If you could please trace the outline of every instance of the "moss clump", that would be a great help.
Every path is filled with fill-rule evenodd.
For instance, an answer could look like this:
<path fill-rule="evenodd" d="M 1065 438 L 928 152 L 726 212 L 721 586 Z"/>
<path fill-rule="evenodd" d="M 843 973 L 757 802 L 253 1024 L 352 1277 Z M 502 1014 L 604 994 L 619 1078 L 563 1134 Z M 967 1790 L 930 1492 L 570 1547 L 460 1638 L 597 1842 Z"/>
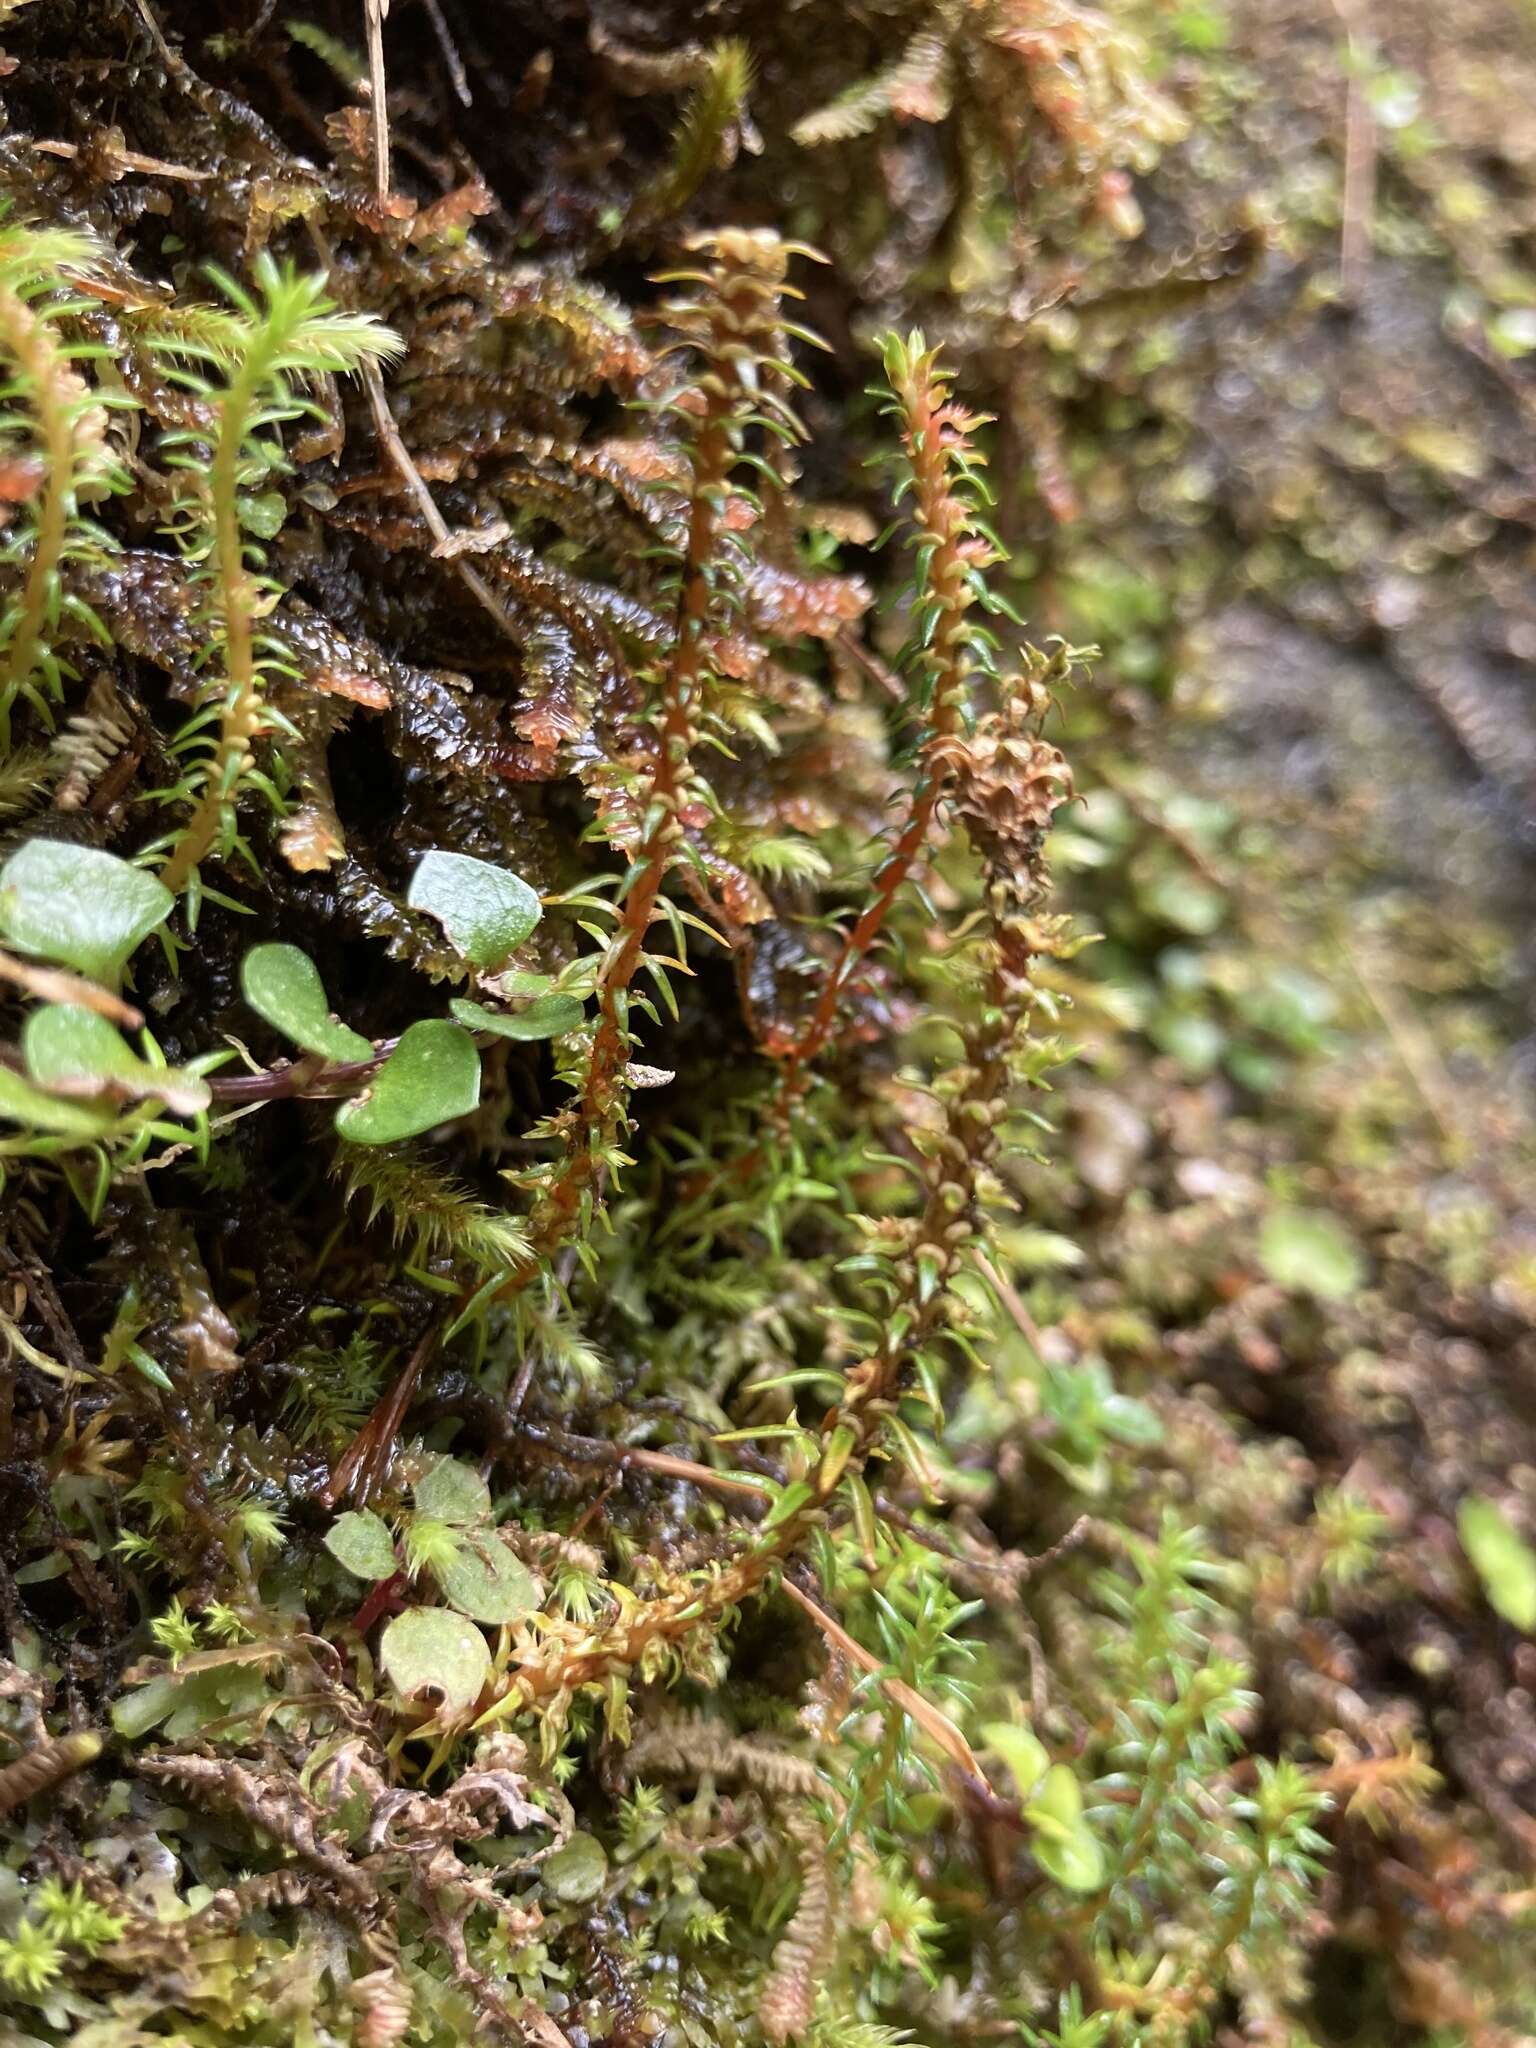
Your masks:
<path fill-rule="evenodd" d="M 1122 245 L 1192 191 L 1235 61 L 1192 17 L 1149 47 L 1129 6 L 817 9 L 814 35 L 739 9 L 706 46 L 683 11 L 412 10 L 314 15 L 94 4 L 9 9 L 0 332 L 5 361 L 0 914 L 5 1520 L 0 1999 L 21 2041 L 87 2043 L 803 2041 L 827 2048 L 1010 2035 L 1069 2047 L 1329 2033 L 1318 1945 L 1416 1913 L 1384 1998 L 1510 2026 L 1519 2000 L 1489 1931 L 1521 1909 L 1488 1823 L 1518 1837 L 1523 1795 L 1478 1726 L 1525 1542 L 1491 1455 L 1415 1380 L 1425 1447 L 1404 1446 L 1392 1335 L 1450 1344 L 1512 1266 L 1491 1205 L 1410 1205 L 1437 1157 L 1378 1038 L 1369 1085 L 1341 1099 L 1325 966 L 1272 970 L 1288 927 L 1227 807 L 1115 755 L 1137 692 L 1161 688 L 1180 607 L 1107 511 L 1086 535 L 1116 319 L 1171 321 L 1261 264 L 1264 235 L 1241 221 L 1139 278 Z M 1402 1602 L 1430 1685 L 1431 1595 L 1484 1658 L 1439 1749 L 1373 1629 Z M 1427 1592 L 1405 1497 L 1449 1513 L 1471 1491 L 1504 1547 L 1450 1560 Z M 1115 689 L 1068 699 L 1088 660 L 1026 574 L 1054 552 Z M 1253 1110 L 1270 1074 L 1294 1089 L 1284 1139 Z M 1072 270 L 1089 340 L 1045 318 Z M 1070 809 L 1079 758 L 1120 804 Z M 1051 892 L 1049 850 L 1090 916 L 1074 927 Z"/>

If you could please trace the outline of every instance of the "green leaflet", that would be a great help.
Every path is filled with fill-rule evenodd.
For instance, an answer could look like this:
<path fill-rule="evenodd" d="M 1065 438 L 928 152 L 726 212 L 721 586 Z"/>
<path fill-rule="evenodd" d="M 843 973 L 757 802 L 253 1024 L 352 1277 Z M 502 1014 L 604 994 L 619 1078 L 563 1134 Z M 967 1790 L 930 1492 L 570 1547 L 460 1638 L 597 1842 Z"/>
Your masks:
<path fill-rule="evenodd" d="M 154 1066 L 137 1055 L 108 1020 L 96 1012 L 77 1005 L 51 1003 L 29 1014 L 21 1038 L 29 1075 L 40 1087 L 67 1095 L 101 1095 L 115 1100 L 159 1099 L 178 1114 L 194 1114 L 209 1107 L 210 1093 L 206 1080 L 184 1069 Z"/>
<path fill-rule="evenodd" d="M 1517 1531 L 1496 1503 L 1484 1496 L 1467 1496 L 1458 1507 L 1457 1526 L 1462 1545 L 1478 1574 L 1490 1605 L 1506 1620 L 1526 1634 L 1536 1633 L 1536 1551 Z"/>
<path fill-rule="evenodd" d="M 103 850 L 46 839 L 32 839 L 23 844 L 0 869 L 0 932 L 16 948 L 62 964 L 111 989 L 119 988 L 126 962 L 138 945 L 168 916 L 174 904 L 170 892 L 150 874 Z"/>
<path fill-rule="evenodd" d="M 303 1049 L 338 1063 L 369 1059 L 374 1050 L 372 1042 L 341 1022 L 331 1009 L 320 976 L 312 961 L 296 946 L 272 942 L 251 948 L 241 966 L 241 990 L 253 1010 Z"/>
<path fill-rule="evenodd" d="M 398 1566 L 393 1536 L 381 1517 L 369 1510 L 343 1513 L 324 1537 L 325 1548 L 355 1576 L 376 1581 L 393 1576 Z"/>
<path fill-rule="evenodd" d="M 407 897 L 408 906 L 428 913 L 441 924 L 450 944 L 470 965 L 482 971 L 494 971 L 532 932 L 542 915 L 538 894 L 514 872 L 466 855 L 436 849 L 423 856 L 413 873 Z"/>
<path fill-rule="evenodd" d="M 446 1608 L 415 1608 L 393 1618 L 385 1629 L 379 1645 L 379 1663 L 404 1700 L 431 1693 L 440 1697 L 445 1714 L 457 1714 L 475 1703 L 490 1672 L 490 1655 L 484 1636 L 470 1620 Z"/>
<path fill-rule="evenodd" d="M 416 1136 L 473 1111 L 479 1103 L 480 1063 L 472 1038 L 458 1025 L 438 1018 L 411 1024 L 388 1059 L 371 1078 L 363 1091 L 343 1104 L 336 1114 L 336 1129 L 344 1137 L 358 1144 L 381 1145 Z"/>
<path fill-rule="evenodd" d="M 583 1005 L 575 998 L 565 995 L 546 995 L 533 1000 L 525 1009 L 515 1012 L 494 1012 L 475 1002 L 462 998 L 451 999 L 449 1006 L 452 1015 L 469 1029 L 483 1031 L 514 1041 L 534 1041 L 561 1036 L 580 1027 L 584 1017 Z"/>

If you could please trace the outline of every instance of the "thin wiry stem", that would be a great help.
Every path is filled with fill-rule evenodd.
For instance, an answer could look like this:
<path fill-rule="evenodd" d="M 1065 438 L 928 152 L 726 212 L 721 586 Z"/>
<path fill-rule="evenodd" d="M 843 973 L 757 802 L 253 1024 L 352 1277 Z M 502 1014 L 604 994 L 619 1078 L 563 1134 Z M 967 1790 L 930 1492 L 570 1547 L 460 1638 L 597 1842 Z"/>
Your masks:
<path fill-rule="evenodd" d="M 360 372 L 378 440 L 393 468 L 413 499 L 435 542 L 441 545 L 451 542 L 452 534 L 400 434 L 387 399 L 383 379 L 376 365 L 365 363 Z M 457 576 L 507 637 L 520 645 L 521 639 L 506 610 L 485 581 L 469 563 L 455 558 L 452 565 Z"/>
<path fill-rule="evenodd" d="M 387 82 L 383 38 L 383 24 L 389 0 L 364 0 L 364 9 L 369 70 L 375 194 L 381 206 L 388 200 L 391 185 L 390 146 L 387 106 Z"/>

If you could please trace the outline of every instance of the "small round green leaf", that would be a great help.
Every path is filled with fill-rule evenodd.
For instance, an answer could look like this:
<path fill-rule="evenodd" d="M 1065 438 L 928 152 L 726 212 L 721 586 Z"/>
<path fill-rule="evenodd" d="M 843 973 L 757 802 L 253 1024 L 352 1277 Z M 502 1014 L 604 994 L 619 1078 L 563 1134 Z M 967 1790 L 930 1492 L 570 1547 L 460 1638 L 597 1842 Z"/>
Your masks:
<path fill-rule="evenodd" d="M 158 1068 L 141 1059 L 103 1015 L 75 1004 L 49 1004 L 30 1013 L 22 1032 L 22 1048 L 29 1074 L 39 1086 L 68 1095 L 105 1095 L 119 1101 L 154 1097 L 178 1114 L 194 1114 L 207 1108 L 211 1099 L 207 1081 L 180 1068 Z"/>
<path fill-rule="evenodd" d="M 1031 1848 L 1042 1869 L 1057 1882 L 1070 1889 L 1088 1891 L 1097 1889 L 1104 1879 L 1104 1858 L 1099 1844 L 1083 1817 L 1081 1786 L 1069 1766 L 1053 1764 L 1036 1787 L 1025 1808 L 1025 1818 L 1032 1830 Z"/>
<path fill-rule="evenodd" d="M 1058 1838 L 1039 1834 L 1031 1844 L 1036 1860 L 1049 1877 L 1066 1889 L 1090 1893 L 1099 1889 L 1104 1879 L 1104 1858 L 1099 1843 L 1085 1824 L 1080 1823 Z"/>
<path fill-rule="evenodd" d="M 596 1898 L 603 1888 L 608 1872 L 608 1858 L 600 1842 L 590 1834 L 579 1832 L 543 1863 L 540 1874 L 545 1892 L 561 1903 L 576 1904 L 586 1903 Z"/>
<path fill-rule="evenodd" d="M 1345 1227 L 1325 1212 L 1277 1208 L 1266 1217 L 1259 1238 L 1259 1258 L 1268 1277 L 1279 1287 L 1332 1300 L 1345 1298 L 1361 1286 L 1364 1275 L 1360 1254 Z"/>
<path fill-rule="evenodd" d="M 409 1699 L 430 1691 L 439 1694 L 446 1714 L 458 1714 L 476 1703 L 490 1671 L 490 1654 L 485 1638 L 473 1622 L 445 1608 L 411 1609 L 393 1619 L 385 1628 L 380 1644 L 380 1664 L 402 1698 Z"/>
<path fill-rule="evenodd" d="M 1221 890 L 1201 880 L 1183 868 L 1169 866 L 1143 878 L 1137 876 L 1139 900 L 1149 913 L 1181 931 L 1196 937 L 1207 937 L 1216 931 L 1227 913 L 1228 899 Z"/>
<path fill-rule="evenodd" d="M 1062 1764 L 1050 1765 L 1030 1797 L 1026 1816 L 1037 1825 L 1047 1820 L 1069 1830 L 1080 1822 L 1082 1814 L 1082 1797 L 1080 1785 L 1069 1766 Z"/>
<path fill-rule="evenodd" d="M 1497 1504 L 1484 1496 L 1466 1496 L 1459 1505 L 1457 1519 L 1460 1542 L 1477 1571 L 1490 1606 L 1513 1626 L 1527 1634 L 1536 1633 L 1536 1552 L 1511 1524 Z"/>
<path fill-rule="evenodd" d="M 1175 1059 L 1188 1075 L 1196 1077 L 1210 1073 L 1220 1060 L 1227 1043 L 1226 1034 L 1215 1020 L 1203 1012 L 1165 1005 L 1149 1019 L 1148 1030 L 1155 1044 Z"/>
<path fill-rule="evenodd" d="M 394 1540 L 386 1522 L 370 1510 L 343 1513 L 323 1539 L 326 1549 L 348 1570 L 360 1578 L 377 1581 L 393 1576 L 398 1568 Z"/>
<path fill-rule="evenodd" d="M 427 1019 L 408 1027 L 395 1051 L 359 1095 L 344 1103 L 337 1112 L 336 1127 L 341 1136 L 359 1144 L 382 1145 L 412 1137 L 473 1111 L 479 1103 L 480 1059 L 472 1038 L 460 1026 L 443 1019 Z"/>
<path fill-rule="evenodd" d="M 105 851 L 48 839 L 31 839 L 21 846 L 0 869 L 0 932 L 19 949 L 68 966 L 111 989 L 118 988 L 125 962 L 144 938 L 166 919 L 175 902 L 170 892 L 152 875 Z"/>
<path fill-rule="evenodd" d="M 285 524 L 288 513 L 287 500 L 281 492 L 275 490 L 241 497 L 238 502 L 241 523 L 261 540 L 273 540 Z"/>
<path fill-rule="evenodd" d="M 310 959 L 299 948 L 283 943 L 265 943 L 248 950 L 241 965 L 241 981 L 244 998 L 254 1011 L 304 1050 L 336 1063 L 369 1059 L 375 1049 L 369 1040 L 340 1022 L 330 1008 L 319 973 Z"/>
<path fill-rule="evenodd" d="M 1048 1752 L 1032 1731 L 1010 1723 L 989 1724 L 982 1731 L 984 1744 L 1003 1760 L 1013 1778 L 1020 1797 L 1027 1799 L 1035 1786 L 1048 1770 L 1050 1763 Z"/>
<path fill-rule="evenodd" d="M 412 1489 L 415 1512 L 455 1526 L 463 1526 L 487 1520 L 491 1511 L 491 1494 L 485 1481 L 469 1464 L 446 1455 L 434 1457 Z"/>
<path fill-rule="evenodd" d="M 495 970 L 532 932 L 542 913 L 538 895 L 523 879 L 510 870 L 468 856 L 435 849 L 423 856 L 413 873 L 406 901 L 440 921 L 451 945 L 471 965 L 483 971 Z"/>
<path fill-rule="evenodd" d="M 454 1562 L 436 1574 L 445 1598 L 453 1607 L 477 1621 L 490 1624 L 505 1624 L 537 1608 L 539 1594 L 531 1575 L 500 1538 L 490 1533 L 462 1535 Z"/>
<path fill-rule="evenodd" d="M 508 1000 L 526 1000 L 547 993 L 553 986 L 554 976 L 520 969 L 507 969 L 495 976 L 495 984 L 499 993 Z"/>
<path fill-rule="evenodd" d="M 462 998 L 451 999 L 449 1006 L 454 1017 L 469 1029 L 487 1032 L 513 1041 L 533 1041 L 561 1036 L 580 1027 L 584 1017 L 583 1007 L 576 998 L 565 995 L 548 995 L 536 999 L 520 1012 L 494 1012 L 475 1002 Z"/>

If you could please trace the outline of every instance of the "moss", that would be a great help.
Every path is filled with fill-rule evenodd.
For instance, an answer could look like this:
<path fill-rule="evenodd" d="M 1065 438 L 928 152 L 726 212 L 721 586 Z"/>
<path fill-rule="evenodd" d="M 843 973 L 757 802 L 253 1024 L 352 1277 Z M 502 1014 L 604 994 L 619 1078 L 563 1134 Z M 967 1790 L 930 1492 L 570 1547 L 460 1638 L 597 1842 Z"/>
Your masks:
<path fill-rule="evenodd" d="M 1018 5 L 731 13 L 706 46 L 688 10 L 399 9 L 382 24 L 383 112 L 351 12 L 12 7 L 0 239 L 4 548 L 0 1336 L 5 1348 L 0 2003 L 24 2040 L 692 2042 L 860 2048 L 1010 2035 L 1073 2047 L 1335 2034 L 1358 2006 L 1499 2041 L 1526 2021 L 1508 1952 L 1533 1804 L 1519 1646 L 1451 1534 L 1470 1494 L 1525 1542 L 1528 1134 L 1499 1092 L 1514 973 L 1499 920 L 1403 878 L 1367 777 L 1304 804 L 1238 765 L 1209 693 L 1228 596 L 1262 593 L 1341 632 L 1372 551 L 1461 561 L 1493 470 L 1412 420 L 1335 433 L 1294 341 L 1252 335 L 1282 259 L 1296 304 L 1324 260 L 1229 206 L 1234 182 L 1332 192 L 1328 151 L 1255 172 L 1273 46 L 1239 11 Z M 1458 262 L 1503 307 L 1502 248 L 1427 129 L 1385 150 L 1382 250 Z M 1287 460 L 1226 467 L 1209 408 L 1208 321 L 1294 435 Z M 1327 38 L 1290 88 L 1302 101 L 1339 83 Z M 1337 1983 L 1362 1938 L 1382 1950 L 1367 2000 Z M 1370 91 L 1400 96 L 1408 55 L 1370 51 Z"/>

